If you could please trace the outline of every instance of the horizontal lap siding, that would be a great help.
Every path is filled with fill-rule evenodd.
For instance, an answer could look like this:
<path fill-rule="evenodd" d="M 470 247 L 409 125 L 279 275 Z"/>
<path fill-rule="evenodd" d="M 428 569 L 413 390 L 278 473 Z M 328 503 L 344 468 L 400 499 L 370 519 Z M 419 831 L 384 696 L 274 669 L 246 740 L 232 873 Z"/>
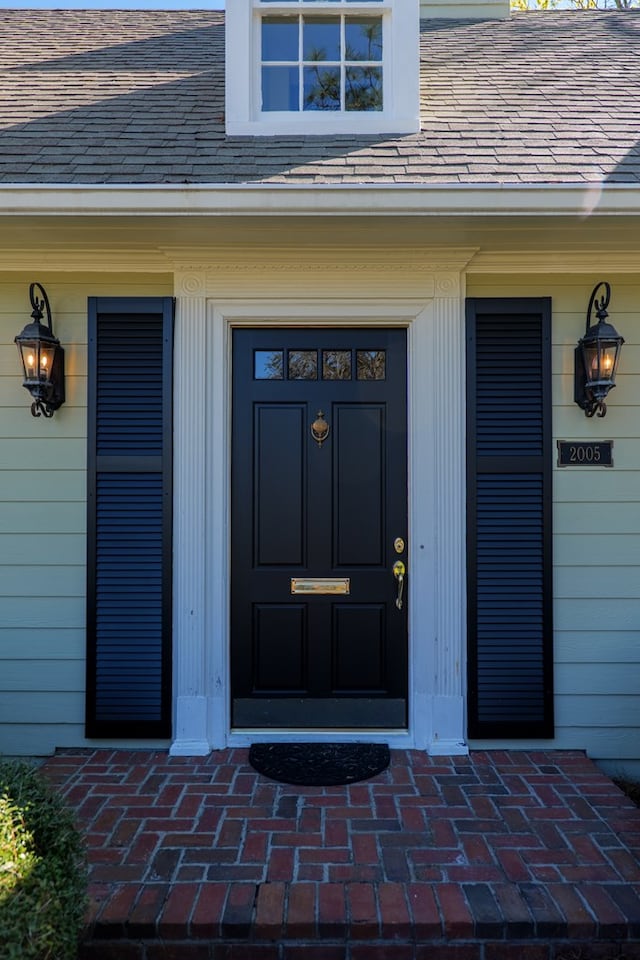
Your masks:
<path fill-rule="evenodd" d="M 174 279 L 167 274 L 46 272 L 0 272 L 0 441 L 3 449 L 0 465 L 0 720 L 0 755 L 46 755 L 58 747 L 85 746 L 84 729 L 86 622 L 87 352 L 87 296 L 120 293 L 133 297 L 171 293 Z M 35 280 L 43 284 L 51 304 L 54 332 L 64 346 L 66 402 L 50 420 L 30 416 L 28 392 L 23 388 L 18 355 L 13 339 L 29 318 L 29 284 Z"/>
<path fill-rule="evenodd" d="M 475 298 L 553 296 L 553 505 L 555 706 L 555 748 L 582 749 L 614 771 L 640 773 L 640 686 L 637 681 L 640 664 L 640 419 L 638 412 L 640 393 L 640 326 L 637 321 L 640 286 L 638 274 L 597 274 L 567 272 L 541 275 L 469 276 L 467 293 Z M 611 285 L 610 319 L 625 338 L 616 386 L 607 399 L 608 411 L 605 419 L 587 419 L 573 400 L 573 356 L 577 339 L 584 334 L 586 306 L 595 283 L 606 278 Z M 614 440 L 614 468 L 557 468 L 555 440 Z M 542 739 L 512 740 L 508 733 L 499 740 L 474 737 L 473 748 L 547 745 Z"/>
<path fill-rule="evenodd" d="M 468 352 L 469 418 L 468 430 L 469 662 L 469 728 L 471 736 L 552 736 L 551 593 L 549 434 L 550 394 L 549 315 L 543 304 L 469 301 Z"/>
<path fill-rule="evenodd" d="M 172 305 L 170 300 L 146 302 L 94 302 L 91 310 L 90 365 L 94 386 L 90 391 L 90 433 L 88 635 L 87 732 L 89 736 L 168 736 L 170 732 L 171 612 L 171 381 Z"/>

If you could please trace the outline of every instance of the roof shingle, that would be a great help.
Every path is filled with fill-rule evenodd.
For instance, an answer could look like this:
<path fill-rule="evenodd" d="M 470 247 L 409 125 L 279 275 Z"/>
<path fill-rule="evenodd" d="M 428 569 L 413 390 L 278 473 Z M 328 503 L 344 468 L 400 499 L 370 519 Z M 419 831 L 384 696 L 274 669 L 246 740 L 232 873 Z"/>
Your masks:
<path fill-rule="evenodd" d="M 404 136 L 352 136 L 261 138 L 226 138 L 224 126 L 224 13 L 195 11 L 40 11 L 0 10 L 0 183 L 191 183 L 529 183 L 640 182 L 640 11 L 565 11 L 519 14 L 504 22 L 423 21 L 421 33 L 421 133 Z"/>

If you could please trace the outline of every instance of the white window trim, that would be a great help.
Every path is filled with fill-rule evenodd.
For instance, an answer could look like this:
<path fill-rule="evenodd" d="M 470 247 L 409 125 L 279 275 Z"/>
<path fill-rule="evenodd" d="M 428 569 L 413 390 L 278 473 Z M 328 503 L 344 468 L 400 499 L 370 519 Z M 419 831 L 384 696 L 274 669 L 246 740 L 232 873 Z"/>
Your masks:
<path fill-rule="evenodd" d="M 382 3 L 369 4 L 367 10 L 379 12 L 383 17 L 384 45 L 384 107 L 382 111 L 360 112 L 311 111 L 298 113 L 262 112 L 260 108 L 260 91 L 261 83 L 259 31 L 260 14 L 288 12 L 304 12 L 304 5 L 298 2 L 260 4 L 255 0 L 232 0 L 226 12 L 226 130 L 227 136 L 250 136 L 414 133 L 419 131 L 419 0 L 386 0 Z M 359 4 L 340 2 L 323 3 L 313 2 L 313 12 L 351 13 L 362 12 Z"/>

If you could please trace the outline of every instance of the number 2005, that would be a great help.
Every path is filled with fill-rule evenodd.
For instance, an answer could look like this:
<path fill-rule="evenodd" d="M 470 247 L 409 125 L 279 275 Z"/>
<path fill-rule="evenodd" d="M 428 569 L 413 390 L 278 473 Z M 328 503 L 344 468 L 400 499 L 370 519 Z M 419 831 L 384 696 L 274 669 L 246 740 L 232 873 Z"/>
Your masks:
<path fill-rule="evenodd" d="M 612 453 L 612 441 L 593 443 L 586 443 L 571 441 L 558 441 L 558 466 L 565 466 L 609 466 L 613 466 Z"/>
<path fill-rule="evenodd" d="M 599 446 L 590 445 L 586 446 L 580 445 L 581 446 L 570 445 L 569 450 L 569 459 L 571 463 L 579 463 L 590 462 L 599 463 L 601 459 L 601 452 Z"/>

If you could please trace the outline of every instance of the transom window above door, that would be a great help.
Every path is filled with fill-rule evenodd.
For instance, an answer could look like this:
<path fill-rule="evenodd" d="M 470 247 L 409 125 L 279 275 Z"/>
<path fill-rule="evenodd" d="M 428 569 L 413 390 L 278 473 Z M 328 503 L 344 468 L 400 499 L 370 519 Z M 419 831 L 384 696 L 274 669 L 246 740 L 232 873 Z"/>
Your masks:
<path fill-rule="evenodd" d="M 243 135 L 362 133 L 407 133 L 419 130 L 419 0 L 233 0 L 226 11 L 227 133 Z"/>
<path fill-rule="evenodd" d="M 358 349 L 354 351 L 349 349 L 290 349 L 278 348 L 254 350 L 254 380 L 386 380 L 386 351 L 378 349 Z"/>

